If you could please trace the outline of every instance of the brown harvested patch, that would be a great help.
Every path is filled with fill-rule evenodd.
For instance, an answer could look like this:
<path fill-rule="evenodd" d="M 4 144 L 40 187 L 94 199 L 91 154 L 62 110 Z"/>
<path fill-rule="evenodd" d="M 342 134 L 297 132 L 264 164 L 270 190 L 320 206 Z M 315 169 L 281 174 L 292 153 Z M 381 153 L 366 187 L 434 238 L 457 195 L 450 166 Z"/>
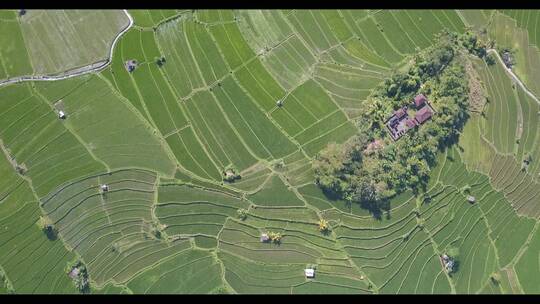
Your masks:
<path fill-rule="evenodd" d="M 476 113 L 481 113 L 484 107 L 486 100 L 483 86 L 477 71 L 473 68 L 472 64 L 468 58 L 464 62 L 465 69 L 468 77 L 469 93 L 468 95 L 469 99 L 470 111 Z"/>
<path fill-rule="evenodd" d="M 384 148 L 384 143 L 382 140 L 378 139 L 377 139 L 367 145 L 366 149 L 362 152 L 366 155 L 369 155 L 383 148 Z"/>
<path fill-rule="evenodd" d="M 509 267 L 503 270 L 507 273 L 507 275 L 509 283 L 512 289 L 512 293 L 515 294 L 521 294 L 523 293 L 520 286 L 519 282 L 517 281 L 517 277 L 513 268 L 514 267 Z"/>

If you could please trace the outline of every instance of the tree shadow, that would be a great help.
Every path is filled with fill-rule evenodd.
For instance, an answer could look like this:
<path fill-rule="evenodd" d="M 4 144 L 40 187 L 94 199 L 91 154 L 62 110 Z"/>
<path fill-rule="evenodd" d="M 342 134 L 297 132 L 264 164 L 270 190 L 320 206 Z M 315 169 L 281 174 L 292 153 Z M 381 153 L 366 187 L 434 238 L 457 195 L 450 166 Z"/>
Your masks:
<path fill-rule="evenodd" d="M 331 230 L 329 229 L 325 229 L 327 230 L 323 230 L 322 229 L 321 234 L 325 236 L 329 236 L 331 234 Z"/>
<path fill-rule="evenodd" d="M 363 209 L 368 211 L 374 218 L 378 220 L 382 220 L 385 211 L 388 211 L 387 218 L 389 218 L 390 203 L 390 199 L 383 200 L 379 202 L 369 201 L 353 202 L 341 199 L 340 195 L 333 191 L 325 189 L 321 189 L 326 199 L 327 199 L 331 202 L 337 203 L 339 202 L 343 203 L 347 206 L 350 211 L 352 204 L 357 204 Z"/>
<path fill-rule="evenodd" d="M 360 207 L 363 209 L 367 210 L 376 220 L 381 221 L 383 218 L 384 212 L 388 212 L 386 217 L 388 218 L 390 209 L 390 199 L 386 199 L 379 202 L 371 201 L 367 201 L 359 202 Z"/>
<path fill-rule="evenodd" d="M 58 238 L 58 234 L 55 228 L 49 225 L 50 226 L 47 226 L 42 229 L 46 236 L 48 240 L 52 241 L 56 241 Z"/>

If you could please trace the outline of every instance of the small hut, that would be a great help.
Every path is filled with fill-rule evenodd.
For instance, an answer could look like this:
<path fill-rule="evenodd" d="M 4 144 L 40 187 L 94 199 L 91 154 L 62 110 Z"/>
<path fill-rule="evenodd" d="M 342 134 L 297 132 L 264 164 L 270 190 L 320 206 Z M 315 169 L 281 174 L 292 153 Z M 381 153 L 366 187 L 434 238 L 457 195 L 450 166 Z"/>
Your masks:
<path fill-rule="evenodd" d="M 282 107 L 283 105 L 283 99 L 282 101 L 281 99 L 277 101 L 276 104 L 278 107 Z"/>
<path fill-rule="evenodd" d="M 474 204 L 476 201 L 474 196 L 468 195 L 467 197 L 467 201 L 472 204 Z"/>
<path fill-rule="evenodd" d="M 79 276 L 80 272 L 79 268 L 77 267 L 73 267 L 71 271 L 68 274 L 71 279 L 75 279 Z"/>
<path fill-rule="evenodd" d="M 236 173 L 236 171 L 234 168 L 230 167 L 226 169 L 223 172 L 224 178 L 223 176 L 224 181 L 232 183 L 233 182 L 238 179 L 240 179 L 240 175 Z"/>
<path fill-rule="evenodd" d="M 58 117 L 61 119 L 65 119 L 66 117 L 66 115 L 64 111 L 59 111 L 58 113 Z"/>
<path fill-rule="evenodd" d="M 306 278 L 314 278 L 315 274 L 315 270 L 311 268 L 306 268 L 305 270 L 305 274 Z"/>
<path fill-rule="evenodd" d="M 107 184 L 104 184 L 100 185 L 100 190 L 103 192 L 107 192 L 109 190 L 109 186 Z"/>
<path fill-rule="evenodd" d="M 453 259 L 446 254 L 444 254 L 441 256 L 441 260 L 445 270 L 449 273 L 451 273 L 453 270 L 455 264 Z"/>
<path fill-rule="evenodd" d="M 263 233 L 262 235 L 261 233 L 260 241 L 263 243 L 265 243 L 269 241 L 270 239 L 267 233 Z"/>
<path fill-rule="evenodd" d="M 125 66 L 126 70 L 131 73 L 132 72 L 134 71 L 137 66 L 137 61 L 135 60 L 128 60 L 127 62 L 126 60 Z"/>

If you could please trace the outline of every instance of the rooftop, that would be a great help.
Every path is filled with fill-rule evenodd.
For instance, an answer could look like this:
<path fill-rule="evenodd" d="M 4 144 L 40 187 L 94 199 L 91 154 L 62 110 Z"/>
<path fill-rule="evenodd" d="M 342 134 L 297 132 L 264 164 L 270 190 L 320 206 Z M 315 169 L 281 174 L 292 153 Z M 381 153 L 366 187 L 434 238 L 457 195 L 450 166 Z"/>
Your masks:
<path fill-rule="evenodd" d="M 433 113 L 430 106 L 426 105 L 419 110 L 418 110 L 415 116 L 415 119 L 419 125 L 423 123 L 431 117 Z"/>
<path fill-rule="evenodd" d="M 75 267 L 68 273 L 70 274 L 68 274 L 70 278 L 74 279 L 78 276 L 80 272 L 79 268 Z"/>
<path fill-rule="evenodd" d="M 414 103 L 417 109 L 418 108 L 422 106 L 426 103 L 427 99 L 423 94 L 418 94 L 414 99 Z"/>
<path fill-rule="evenodd" d="M 402 108 L 401 108 L 396 111 L 394 115 L 398 118 L 402 118 L 402 117 L 407 115 L 407 108 L 406 106 Z"/>
<path fill-rule="evenodd" d="M 408 128 L 412 128 L 416 126 L 417 124 L 415 120 L 413 119 L 409 119 L 411 118 L 407 119 L 406 124 Z"/>
<path fill-rule="evenodd" d="M 315 273 L 314 269 L 313 269 L 307 268 L 309 269 L 305 269 L 305 276 L 308 278 L 312 278 L 314 277 L 314 273 Z"/>

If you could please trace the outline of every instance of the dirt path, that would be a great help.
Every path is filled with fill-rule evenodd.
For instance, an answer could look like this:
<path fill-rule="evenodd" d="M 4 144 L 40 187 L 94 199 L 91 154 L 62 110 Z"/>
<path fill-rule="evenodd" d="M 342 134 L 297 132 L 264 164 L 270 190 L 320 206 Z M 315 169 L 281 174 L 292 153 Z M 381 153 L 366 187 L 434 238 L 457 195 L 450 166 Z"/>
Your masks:
<path fill-rule="evenodd" d="M 521 88 L 532 98 L 539 104 L 540 104 L 540 100 L 532 93 L 527 89 L 525 85 L 521 82 L 517 75 L 509 68 L 504 64 L 504 62 L 498 53 L 495 49 L 489 49 L 487 50 L 488 54 L 490 52 L 495 53 L 496 56 L 505 69 L 506 71 Z"/>
<path fill-rule="evenodd" d="M 119 38 L 132 27 L 134 22 L 133 19 L 127 10 L 123 10 L 129 20 L 128 26 L 121 31 L 114 39 L 109 50 L 108 58 L 104 60 L 82 67 L 66 71 L 60 74 L 54 75 L 30 76 L 21 76 L 14 78 L 0 81 L 0 87 L 2 86 L 20 82 L 29 81 L 52 81 L 61 80 L 82 75 L 94 72 L 98 72 L 102 70 L 108 66 L 112 61 L 113 51 L 116 44 Z"/>

